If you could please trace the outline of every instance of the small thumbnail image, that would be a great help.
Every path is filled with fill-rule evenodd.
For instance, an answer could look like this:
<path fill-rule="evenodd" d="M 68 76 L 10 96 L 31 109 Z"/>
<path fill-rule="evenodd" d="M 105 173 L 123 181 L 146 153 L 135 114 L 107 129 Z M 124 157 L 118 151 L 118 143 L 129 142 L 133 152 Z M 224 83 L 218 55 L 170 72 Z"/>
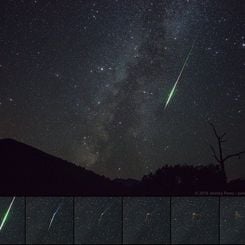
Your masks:
<path fill-rule="evenodd" d="M 170 198 L 166 197 L 126 197 L 123 201 L 123 244 L 165 244 L 170 242 Z"/>
<path fill-rule="evenodd" d="M 173 244 L 219 244 L 219 197 L 172 197 L 171 214 L 171 235 Z"/>
<path fill-rule="evenodd" d="M 24 244 L 25 242 L 25 201 L 23 197 L 0 197 L 0 244 Z"/>
<path fill-rule="evenodd" d="M 222 197 L 220 201 L 220 238 L 221 244 L 245 244 L 245 197 Z"/>
<path fill-rule="evenodd" d="M 73 244 L 73 197 L 27 197 L 26 202 L 26 240 L 27 244 Z"/>
<path fill-rule="evenodd" d="M 122 241 L 122 197 L 76 197 L 75 200 L 75 244 L 120 244 Z"/>

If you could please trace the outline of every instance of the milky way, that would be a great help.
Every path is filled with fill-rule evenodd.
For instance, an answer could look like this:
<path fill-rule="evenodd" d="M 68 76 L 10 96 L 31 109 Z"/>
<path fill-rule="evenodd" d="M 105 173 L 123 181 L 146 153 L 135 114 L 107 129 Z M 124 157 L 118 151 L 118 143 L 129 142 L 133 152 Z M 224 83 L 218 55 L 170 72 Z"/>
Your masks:
<path fill-rule="evenodd" d="M 213 140 L 208 121 L 213 122 L 219 130 L 228 132 L 229 142 L 225 145 L 228 153 L 245 148 L 244 138 L 245 132 L 244 124 L 245 118 L 244 104 L 245 86 L 243 79 L 244 61 L 241 54 L 245 47 L 244 35 L 242 25 L 242 1 L 186 0 L 177 1 L 151 0 L 68 1 L 24 0 L 22 1 L 1 1 L 0 14 L 1 18 L 0 39 L 0 138 L 11 137 L 50 153 L 110 177 L 139 178 L 166 164 L 208 164 L 213 161 L 208 145 Z M 164 105 L 194 39 L 196 40 L 192 53 L 170 105 L 164 111 Z M 242 161 L 234 161 L 227 164 L 228 178 L 245 177 Z"/>

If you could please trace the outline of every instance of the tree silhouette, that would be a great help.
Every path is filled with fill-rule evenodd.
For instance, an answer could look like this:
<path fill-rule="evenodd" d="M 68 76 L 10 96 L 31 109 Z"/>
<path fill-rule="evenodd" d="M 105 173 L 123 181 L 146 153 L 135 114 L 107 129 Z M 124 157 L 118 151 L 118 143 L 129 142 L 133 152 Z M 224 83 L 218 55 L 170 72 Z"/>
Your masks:
<path fill-rule="evenodd" d="M 224 156 L 223 149 L 223 143 L 227 141 L 224 139 L 226 135 L 226 133 L 221 134 L 223 135 L 218 134 L 218 133 L 214 124 L 210 123 L 209 123 L 212 128 L 212 129 L 217 140 L 218 152 L 218 154 L 216 151 L 214 147 L 210 144 L 210 148 L 216 161 L 219 163 L 223 174 L 225 183 L 227 183 L 227 178 L 225 170 L 225 162 L 229 159 L 234 157 L 238 157 L 240 159 L 242 154 L 245 154 L 245 151 L 242 151 Z"/>

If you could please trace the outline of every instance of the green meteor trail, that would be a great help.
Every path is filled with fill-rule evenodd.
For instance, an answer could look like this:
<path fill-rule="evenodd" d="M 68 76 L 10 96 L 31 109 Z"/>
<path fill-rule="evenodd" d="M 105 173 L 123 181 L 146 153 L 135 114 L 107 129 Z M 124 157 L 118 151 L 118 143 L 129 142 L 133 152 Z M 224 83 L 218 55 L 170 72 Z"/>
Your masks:
<path fill-rule="evenodd" d="M 4 225 L 5 224 L 7 219 L 12 206 L 15 199 L 15 198 L 14 196 L 4 216 L 1 223 L 0 227 L 0 231 L 1 231 Z"/>
<path fill-rule="evenodd" d="M 189 52 L 188 53 L 188 54 L 181 69 L 176 81 L 169 95 L 164 107 L 164 111 L 166 109 L 170 101 L 173 96 L 176 89 L 178 83 L 181 77 L 187 63 L 191 54 L 193 48 L 195 43 L 195 41 L 193 41 L 192 45 Z"/>

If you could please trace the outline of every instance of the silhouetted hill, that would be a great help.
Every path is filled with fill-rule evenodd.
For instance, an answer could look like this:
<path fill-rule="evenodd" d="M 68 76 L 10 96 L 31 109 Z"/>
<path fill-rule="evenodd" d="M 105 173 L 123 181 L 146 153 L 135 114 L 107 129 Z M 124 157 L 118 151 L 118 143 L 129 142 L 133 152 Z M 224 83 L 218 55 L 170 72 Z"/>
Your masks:
<path fill-rule="evenodd" d="M 225 191 L 240 192 L 245 191 L 245 181 L 239 180 L 235 180 L 228 184 L 223 183 L 222 174 L 218 166 L 214 165 L 194 167 L 192 166 L 165 166 L 155 172 L 156 173 L 144 176 L 141 181 L 130 179 L 126 180 L 122 179 L 111 180 L 107 178 L 56 157 L 52 156 L 30 146 L 11 139 L 4 139 L 0 141 L 0 171 L 1 175 L 0 182 L 0 195 L 31 195 L 35 196 L 42 195 L 83 195 L 90 196 L 94 195 L 98 196 L 145 195 L 197 195 L 203 192 L 221 192 Z"/>
<path fill-rule="evenodd" d="M 3 195 L 13 194 L 24 195 L 74 195 L 79 193 L 81 195 L 98 195 L 115 194 L 120 187 L 109 179 L 77 166 L 76 165 L 50 155 L 25 144 L 9 139 L 4 139 L 0 141 L 0 170 L 1 174 L 0 183 L 0 194 Z"/>

